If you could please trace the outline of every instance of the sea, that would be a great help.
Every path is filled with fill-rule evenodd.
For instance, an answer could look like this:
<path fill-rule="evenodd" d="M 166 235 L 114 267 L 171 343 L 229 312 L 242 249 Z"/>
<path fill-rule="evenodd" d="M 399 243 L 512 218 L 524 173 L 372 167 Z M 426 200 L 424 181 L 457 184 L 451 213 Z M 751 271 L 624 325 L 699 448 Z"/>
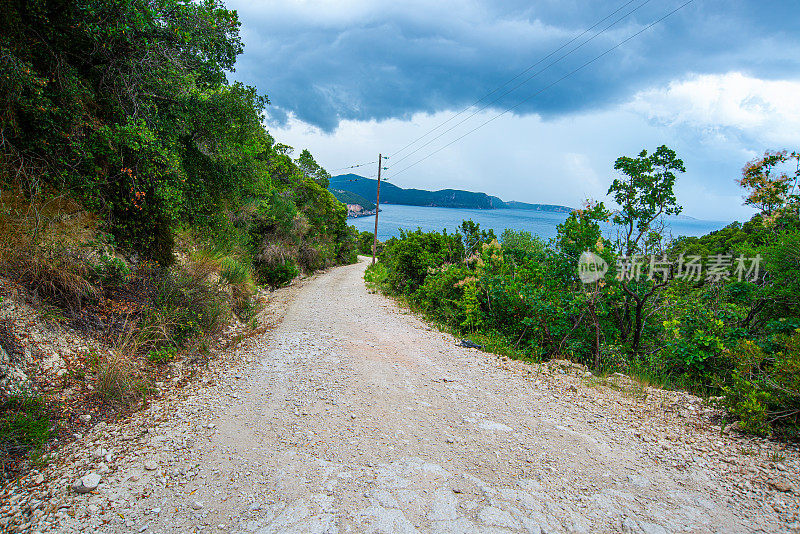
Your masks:
<path fill-rule="evenodd" d="M 488 210 L 428 207 L 382 204 L 379 216 L 378 239 L 383 241 L 400 235 L 400 230 L 413 231 L 419 228 L 425 231 L 442 231 L 455 232 L 463 220 L 470 219 L 479 224 L 482 229 L 492 229 L 499 238 L 504 229 L 525 230 L 546 240 L 556 236 L 556 226 L 560 224 L 567 218 L 568 213 L 545 212 L 514 209 L 504 209 Z M 731 222 L 703 220 L 684 217 L 666 217 L 667 230 L 672 237 L 685 236 L 700 236 L 722 228 Z M 348 223 L 354 226 L 360 231 L 374 231 L 375 216 L 348 219 Z M 607 224 L 604 230 L 605 237 L 614 238 L 614 229 Z"/>

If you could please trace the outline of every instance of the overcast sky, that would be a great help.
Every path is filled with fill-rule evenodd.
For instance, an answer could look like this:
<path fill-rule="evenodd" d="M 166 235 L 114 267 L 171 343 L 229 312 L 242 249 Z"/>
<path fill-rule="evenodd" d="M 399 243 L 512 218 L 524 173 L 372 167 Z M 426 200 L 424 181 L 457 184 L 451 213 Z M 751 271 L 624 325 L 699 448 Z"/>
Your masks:
<path fill-rule="evenodd" d="M 354 172 L 370 177 L 376 165 L 343 172 L 335 169 L 376 159 L 379 152 L 389 156 L 387 178 L 398 186 L 437 189 L 449 187 L 485 192 L 509 200 L 579 206 L 586 197 L 605 200 L 615 158 L 666 144 L 677 151 L 688 171 L 678 179 L 677 192 L 685 214 L 705 219 L 728 220 L 748 218 L 753 210 L 742 206 L 740 188 L 734 183 L 744 163 L 769 149 L 800 149 L 800 3 L 796 0 L 696 0 L 647 30 L 649 25 L 684 4 L 685 0 L 419 1 L 304 1 L 228 0 L 226 5 L 239 11 L 245 48 L 233 76 L 269 96 L 268 127 L 275 138 L 300 150 L 307 147 L 331 173 Z M 400 149 L 450 118 L 446 124 L 409 148 Z M 476 105 L 472 104 L 526 70 L 523 74 Z M 443 149 L 447 145 L 492 118 L 489 123 Z"/>

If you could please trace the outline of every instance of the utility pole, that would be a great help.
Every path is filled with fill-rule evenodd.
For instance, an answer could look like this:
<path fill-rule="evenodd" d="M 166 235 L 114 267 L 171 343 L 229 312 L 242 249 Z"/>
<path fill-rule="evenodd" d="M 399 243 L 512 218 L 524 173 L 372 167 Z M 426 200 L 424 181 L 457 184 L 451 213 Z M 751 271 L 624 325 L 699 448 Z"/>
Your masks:
<path fill-rule="evenodd" d="M 374 238 L 372 252 L 373 252 L 372 263 L 374 266 L 376 259 L 377 242 L 378 220 L 379 212 L 380 190 L 382 162 L 382 154 L 379 154 L 378 167 L 377 183 L 376 202 L 375 225 L 374 234 Z"/>

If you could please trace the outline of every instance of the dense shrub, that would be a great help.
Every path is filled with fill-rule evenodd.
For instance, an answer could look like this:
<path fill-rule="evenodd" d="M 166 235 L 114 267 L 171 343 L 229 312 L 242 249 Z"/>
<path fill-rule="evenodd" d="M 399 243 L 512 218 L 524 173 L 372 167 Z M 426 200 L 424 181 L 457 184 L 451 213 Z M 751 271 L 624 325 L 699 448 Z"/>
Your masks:
<path fill-rule="evenodd" d="M 51 414 L 42 399 L 29 396 L 14 396 L 0 401 L 0 474 L 4 474 L 9 462 L 14 458 L 22 454 L 28 454 L 34 460 L 41 453 L 44 446 L 51 436 L 53 425 L 51 421 Z"/>
<path fill-rule="evenodd" d="M 386 242 L 381 257 L 386 264 L 389 271 L 387 282 L 392 289 L 400 293 L 410 294 L 417 290 L 424 282 L 430 270 L 438 268 L 445 264 L 457 262 L 464 258 L 464 247 L 460 235 L 434 232 L 423 232 L 419 230 L 412 232 L 401 231 L 400 238 L 393 238 Z"/>
<path fill-rule="evenodd" d="M 285 260 L 281 262 L 269 265 L 264 264 L 259 266 L 258 271 L 259 279 L 265 284 L 275 288 L 288 284 L 294 278 L 298 275 L 300 271 L 295 263 L 290 260 Z"/>
<path fill-rule="evenodd" d="M 742 340 L 726 352 L 734 368 L 734 372 L 723 389 L 725 393 L 724 404 L 734 416 L 738 418 L 744 430 L 758 434 L 767 434 L 774 429 L 788 437 L 800 439 L 800 328 L 790 335 L 779 334 L 774 341 L 778 348 L 776 352 L 768 353 L 757 343 L 751 340 Z"/>
<path fill-rule="evenodd" d="M 374 232 L 363 231 L 358 234 L 358 253 L 364 255 L 371 256 L 373 252 L 374 236 Z M 379 255 L 382 251 L 382 244 L 378 241 L 378 248 L 377 252 Z"/>

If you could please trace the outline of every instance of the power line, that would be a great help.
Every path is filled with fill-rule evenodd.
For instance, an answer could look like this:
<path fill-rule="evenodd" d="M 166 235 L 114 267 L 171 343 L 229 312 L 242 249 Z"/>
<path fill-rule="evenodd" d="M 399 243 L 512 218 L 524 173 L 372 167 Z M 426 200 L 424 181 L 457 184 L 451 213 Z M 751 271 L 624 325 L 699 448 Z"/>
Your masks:
<path fill-rule="evenodd" d="M 528 77 L 490 102 L 435 137 L 397 160 L 395 163 L 406 159 L 415 153 L 421 150 L 483 111 L 517 89 L 524 85 L 529 81 L 598 37 L 602 35 L 618 23 L 626 18 L 652 1 L 646 0 L 639 5 L 607 26 L 602 30 L 550 63 L 546 66 Z"/>
<path fill-rule="evenodd" d="M 581 38 L 593 29 L 616 14 L 637 0 L 629 0 L 606 16 L 593 24 L 578 35 L 552 51 L 542 58 L 502 84 L 446 120 L 412 141 L 394 153 L 395 156 L 450 122 L 523 75 L 568 46 Z M 330 170 L 331 173 L 375 164 L 377 160 Z M 420 150 L 465 121 L 462 121 L 424 145 L 400 159 L 399 162 Z M 539 71 L 489 104 L 490 105 L 518 88 L 541 72 Z M 598 36 L 605 32 L 607 28 L 557 60 L 559 61 Z M 613 23 L 609 27 L 614 25 L 645 5 L 651 0 L 648 0 Z M 467 120 L 487 107 L 487 106 L 470 115 Z"/>
<path fill-rule="evenodd" d="M 375 179 L 377 175 L 373 172 L 370 176 L 365 176 L 367 177 L 361 176 L 357 178 L 356 178 L 344 180 L 340 180 L 334 183 L 334 185 L 337 183 L 361 181 L 367 179 Z M 384 171 L 388 169 L 388 167 L 383 167 Z M 385 182 L 386 178 L 381 179 Z M 374 163 L 377 163 L 377 159 L 376 162 Z"/>
<path fill-rule="evenodd" d="M 637 0 L 630 0 L 609 14 L 596 22 L 578 35 L 554 50 L 516 75 L 471 104 L 454 115 L 415 139 L 400 149 L 393 153 L 393 157 L 397 155 L 451 121 L 478 104 L 521 76 L 525 74 L 544 61 L 558 52 L 584 36 L 593 29 L 632 3 Z M 633 11 L 626 15 L 627 18 Z"/>
<path fill-rule="evenodd" d="M 353 165 L 345 167 L 330 170 L 327 172 L 335 172 L 343 170 L 353 169 L 377 163 L 377 160 L 374 161 L 358 164 Z"/>
<path fill-rule="evenodd" d="M 567 78 L 581 70 L 643 33 L 693 2 L 695 0 L 687 0 L 686 2 L 637 32 L 590 60 L 528 97 L 511 107 L 489 119 L 466 133 L 395 173 L 391 175 L 391 179 L 411 168 L 464 138 L 479 129 L 516 108 Z"/>

